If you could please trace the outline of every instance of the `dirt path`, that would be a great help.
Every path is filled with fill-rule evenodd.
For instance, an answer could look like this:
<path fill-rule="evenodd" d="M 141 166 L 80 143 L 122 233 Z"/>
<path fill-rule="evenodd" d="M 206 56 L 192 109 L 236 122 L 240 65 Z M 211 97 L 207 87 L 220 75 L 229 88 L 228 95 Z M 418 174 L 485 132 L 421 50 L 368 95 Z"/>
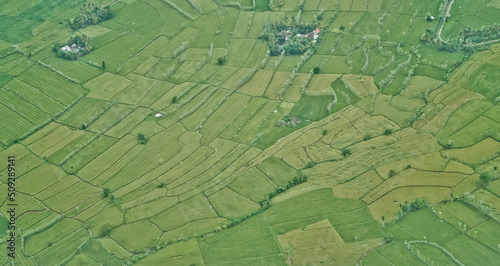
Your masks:
<path fill-rule="evenodd" d="M 450 14 L 450 10 L 455 0 L 448 0 L 446 5 L 445 7 L 446 13 L 441 15 L 440 20 L 438 24 L 439 29 L 437 31 L 437 38 L 440 42 L 444 42 L 442 38 L 441 39 L 441 34 L 444 27 L 446 21 L 446 17 L 448 17 L 452 14 Z"/>

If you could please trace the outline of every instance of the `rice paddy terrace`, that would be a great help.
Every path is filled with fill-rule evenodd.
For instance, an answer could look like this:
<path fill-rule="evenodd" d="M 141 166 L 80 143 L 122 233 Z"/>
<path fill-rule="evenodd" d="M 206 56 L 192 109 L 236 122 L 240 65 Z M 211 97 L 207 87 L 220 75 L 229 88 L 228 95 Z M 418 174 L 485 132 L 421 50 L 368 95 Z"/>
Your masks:
<path fill-rule="evenodd" d="M 4 265 L 194 265 L 492 265 L 500 261 L 500 141 L 500 41 L 496 22 L 500 24 L 500 1 L 370 0 L 143 0 L 103 1 L 113 15 L 108 19 L 71 23 L 89 1 L 14 1 L 0 0 L 0 165 L 1 173 L 0 262 Z M 277 56 L 271 56 L 269 41 L 260 36 L 266 24 L 281 21 L 295 25 L 319 23 L 315 38 L 298 54 L 287 54 L 287 47 L 279 47 Z M 58 57 L 57 49 L 83 33 L 87 51 L 75 56 L 79 60 Z M 9 156 L 15 156 L 15 228 L 9 228 L 10 210 Z M 80 45 L 68 43 L 66 51 L 81 49 Z M 8 255 L 13 242 L 16 248 L 14 259 Z"/>

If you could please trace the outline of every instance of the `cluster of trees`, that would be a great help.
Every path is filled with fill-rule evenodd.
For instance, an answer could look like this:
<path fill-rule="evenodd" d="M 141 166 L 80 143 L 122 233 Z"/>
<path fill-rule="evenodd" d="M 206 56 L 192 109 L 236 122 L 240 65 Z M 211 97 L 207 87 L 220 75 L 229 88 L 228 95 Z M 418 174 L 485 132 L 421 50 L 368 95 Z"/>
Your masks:
<path fill-rule="evenodd" d="M 458 37 L 450 41 L 446 42 L 440 42 L 438 45 L 438 49 L 450 52 L 455 52 L 459 50 L 465 50 L 463 51 L 473 52 L 475 47 L 476 46 L 484 42 L 500 39 L 500 25 L 496 24 L 495 25 L 486 27 L 484 26 L 479 29 L 474 29 L 468 28 L 464 30 L 460 31 Z M 427 28 L 426 32 L 422 38 L 422 40 L 429 42 L 434 41 L 438 41 L 433 39 L 433 35 L 431 30 Z"/>
<path fill-rule="evenodd" d="M 80 9 L 80 16 L 78 16 L 69 21 L 69 24 L 72 29 L 77 30 L 81 29 L 89 25 L 95 25 L 101 22 L 112 18 L 112 14 L 109 6 L 104 7 L 100 4 L 96 6 L 93 1 L 90 3 L 84 4 Z"/>
<path fill-rule="evenodd" d="M 409 212 L 419 210 L 428 206 L 428 204 L 424 197 L 423 199 L 418 198 L 414 200 L 416 201 L 410 203 L 410 204 L 407 202 L 406 201 L 404 205 L 401 205 L 401 209 L 404 215 L 405 214 Z"/>
<path fill-rule="evenodd" d="M 148 140 L 145 136 L 144 134 L 140 133 L 138 133 L 137 138 L 138 143 L 141 144 L 146 144 Z"/>
<path fill-rule="evenodd" d="M 491 40 L 500 39 L 500 25 L 496 24 L 488 27 L 484 26 L 479 29 L 473 29 L 469 28 L 460 32 L 459 35 L 458 39 L 459 43 L 461 43 L 465 45 L 468 44 L 479 43 Z"/>
<path fill-rule="evenodd" d="M 314 46 L 313 37 L 297 36 L 297 34 L 305 35 L 310 34 L 319 26 L 319 22 L 313 22 L 312 24 L 306 23 L 297 23 L 293 15 L 290 19 L 286 17 L 281 21 L 271 22 L 265 23 L 264 29 L 261 33 L 260 38 L 268 41 L 271 56 L 280 55 L 283 50 L 288 54 L 295 55 L 300 54 L 304 54 L 306 51 Z"/>
<path fill-rule="evenodd" d="M 89 36 L 82 34 L 83 35 L 78 35 L 74 37 L 70 37 L 70 39 L 65 43 L 58 42 L 54 45 L 53 50 L 56 54 L 59 57 L 71 60 L 76 60 L 80 57 L 88 53 L 92 50 L 92 40 Z M 70 48 L 68 51 L 64 51 L 62 48 L 66 46 Z"/>

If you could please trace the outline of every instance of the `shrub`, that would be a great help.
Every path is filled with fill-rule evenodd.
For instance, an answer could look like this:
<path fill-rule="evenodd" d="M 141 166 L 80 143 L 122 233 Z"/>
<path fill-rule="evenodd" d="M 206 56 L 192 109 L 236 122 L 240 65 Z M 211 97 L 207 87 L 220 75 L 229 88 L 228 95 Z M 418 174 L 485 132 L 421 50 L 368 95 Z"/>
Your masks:
<path fill-rule="evenodd" d="M 110 189 L 106 188 L 103 189 L 104 197 L 107 198 L 111 195 Z"/>
<path fill-rule="evenodd" d="M 174 104 L 178 102 L 178 100 L 177 96 L 175 96 L 173 97 L 171 102 L 173 103 L 171 104 Z"/>
<path fill-rule="evenodd" d="M 226 57 L 219 57 L 218 59 L 217 57 L 217 62 L 219 65 L 223 65 L 226 61 Z"/>
<path fill-rule="evenodd" d="M 384 131 L 384 135 L 388 135 L 392 134 L 392 130 L 391 129 L 387 129 Z"/>
<path fill-rule="evenodd" d="M 367 140 L 371 139 L 371 135 L 370 134 L 366 134 L 363 139 L 364 140 L 366 141 Z"/>
<path fill-rule="evenodd" d="M 102 227 L 100 237 L 104 237 L 109 236 L 111 229 L 112 229 L 110 225 L 108 224 L 107 224 Z"/>
<path fill-rule="evenodd" d="M 137 137 L 139 145 L 140 144 L 146 144 L 147 140 L 147 139 L 144 134 L 140 133 L 138 133 Z"/>
<path fill-rule="evenodd" d="M 396 172 L 395 171 L 391 169 L 389 172 L 388 176 L 390 177 L 388 178 L 395 176 L 396 174 Z"/>
<path fill-rule="evenodd" d="M 405 214 L 409 212 L 419 210 L 423 208 L 427 207 L 428 204 L 426 200 L 424 199 L 417 198 L 415 201 L 409 204 L 406 201 L 404 205 L 401 205 L 401 207 L 403 214 Z"/>
<path fill-rule="evenodd" d="M 345 157 L 346 157 L 350 155 L 351 155 L 351 151 L 349 149 L 343 148 L 341 151 L 342 155 Z"/>
<path fill-rule="evenodd" d="M 481 173 L 479 179 L 480 177 L 480 181 L 484 184 L 486 184 L 492 181 L 494 179 L 487 173 Z"/>
<path fill-rule="evenodd" d="M 389 233 L 385 233 L 384 238 L 385 243 L 390 243 L 394 240 L 394 236 L 393 235 Z"/>
<path fill-rule="evenodd" d="M 310 168 L 314 166 L 316 164 L 314 162 L 310 161 L 306 164 L 306 166 L 304 167 L 309 168 Z"/>
<path fill-rule="evenodd" d="M 313 72 L 315 74 L 319 74 L 321 70 L 319 66 L 315 66 L 317 67 L 314 67 Z"/>

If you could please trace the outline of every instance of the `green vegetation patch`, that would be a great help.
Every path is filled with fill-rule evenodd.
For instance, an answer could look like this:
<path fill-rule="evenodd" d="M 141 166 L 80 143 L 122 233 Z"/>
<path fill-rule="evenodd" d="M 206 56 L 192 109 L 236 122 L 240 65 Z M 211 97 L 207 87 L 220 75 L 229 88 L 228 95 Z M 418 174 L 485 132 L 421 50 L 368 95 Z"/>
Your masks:
<path fill-rule="evenodd" d="M 292 18 L 285 17 L 282 21 L 270 22 L 266 23 L 260 37 L 268 42 L 271 56 L 279 55 L 283 51 L 287 54 L 293 55 L 305 53 L 308 50 L 314 47 L 317 41 L 319 41 L 320 28 L 318 23 L 309 24 L 303 23 L 298 23 Z"/>
<path fill-rule="evenodd" d="M 388 228 L 387 231 L 391 233 L 401 229 L 410 234 L 416 239 L 427 240 L 441 244 L 461 234 L 460 231 L 449 224 L 441 222 L 432 212 L 427 209 L 416 211 L 408 214 L 394 225 Z M 392 234 L 398 239 L 396 232 Z M 403 239 L 406 240 L 413 240 L 411 239 Z"/>

